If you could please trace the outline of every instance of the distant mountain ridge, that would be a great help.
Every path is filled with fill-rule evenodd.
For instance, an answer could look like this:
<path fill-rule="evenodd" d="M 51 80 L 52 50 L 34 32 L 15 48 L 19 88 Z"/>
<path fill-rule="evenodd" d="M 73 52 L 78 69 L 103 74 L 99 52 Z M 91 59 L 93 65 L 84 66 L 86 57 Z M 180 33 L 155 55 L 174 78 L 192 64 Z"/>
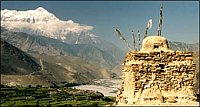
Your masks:
<path fill-rule="evenodd" d="M 194 53 L 199 52 L 199 43 L 188 44 L 183 42 L 171 41 L 169 41 L 169 47 L 173 50 L 179 50 L 189 52 L 187 51 L 196 52 Z"/>
<path fill-rule="evenodd" d="M 29 53 L 33 53 L 44 54 L 52 56 L 58 56 L 62 55 L 73 56 L 81 57 L 84 61 L 89 62 L 95 62 L 99 64 L 99 65 L 103 64 L 105 66 L 111 66 L 109 67 L 115 66 L 115 64 L 119 63 L 117 59 L 113 58 L 113 56 L 100 49 L 99 48 L 92 45 L 86 44 L 70 44 L 64 43 L 58 40 L 45 37 L 41 36 L 35 36 L 20 32 L 19 32 L 6 31 L 1 33 L 1 38 L 2 38 L 10 43 L 15 46 L 24 51 Z"/>

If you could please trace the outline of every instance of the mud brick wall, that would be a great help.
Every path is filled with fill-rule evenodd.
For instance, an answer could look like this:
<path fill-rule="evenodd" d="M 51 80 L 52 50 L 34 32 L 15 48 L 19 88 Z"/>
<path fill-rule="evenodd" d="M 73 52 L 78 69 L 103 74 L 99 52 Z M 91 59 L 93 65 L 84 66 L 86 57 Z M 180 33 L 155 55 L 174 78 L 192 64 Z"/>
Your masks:
<path fill-rule="evenodd" d="M 135 91 L 137 91 L 141 88 L 146 88 L 151 87 L 156 85 L 160 87 L 160 89 L 165 90 L 173 90 L 171 89 L 177 90 L 181 89 L 184 86 L 192 86 L 191 88 L 193 87 L 194 83 L 194 79 L 195 65 L 193 62 L 192 55 L 193 57 L 192 52 L 180 52 L 176 51 L 178 52 L 152 52 L 148 53 L 132 52 L 126 55 L 125 60 L 123 64 L 123 68 L 122 70 L 123 72 L 127 72 L 131 73 L 127 75 L 134 77 L 135 85 Z"/>
<path fill-rule="evenodd" d="M 116 104 L 133 104 L 141 101 L 138 100 L 140 99 L 144 100 L 149 99 L 158 99 L 162 102 L 164 102 L 166 98 L 168 102 L 175 102 L 175 99 L 179 98 L 184 99 L 189 99 L 194 98 L 193 95 L 195 68 L 195 63 L 193 63 L 193 53 L 191 52 L 182 52 L 178 51 L 172 52 L 164 52 L 162 51 L 158 52 L 142 53 L 139 51 L 134 51 L 127 54 L 123 63 L 122 64 L 122 78 L 121 89 L 117 95 L 116 98 Z"/>

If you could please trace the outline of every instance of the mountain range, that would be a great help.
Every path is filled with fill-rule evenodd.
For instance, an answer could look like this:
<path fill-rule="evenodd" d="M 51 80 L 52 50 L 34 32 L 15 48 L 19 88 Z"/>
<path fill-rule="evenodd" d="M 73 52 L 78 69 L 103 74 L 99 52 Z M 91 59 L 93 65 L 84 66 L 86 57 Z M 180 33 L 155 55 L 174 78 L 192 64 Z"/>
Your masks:
<path fill-rule="evenodd" d="M 126 53 L 112 43 L 90 32 L 94 27 L 76 23 L 71 20 L 64 21 L 59 19 L 53 14 L 49 12 L 45 9 L 41 7 L 34 10 L 23 11 L 11 10 L 1 10 L 1 40 L 3 53 L 1 55 L 1 61 L 3 62 L 1 65 L 2 70 L 1 75 L 3 83 L 8 83 L 14 81 L 20 84 L 38 84 L 38 81 L 41 81 L 41 84 L 46 85 L 57 83 L 66 82 L 73 83 L 90 84 L 94 84 L 93 79 L 108 78 L 112 78 L 121 76 L 121 63 Z M 198 52 L 198 47 L 199 43 L 193 44 L 188 44 L 180 42 L 173 42 L 169 42 L 170 47 L 174 50 L 178 50 Z M 26 81 L 29 77 L 33 78 L 32 81 Z"/>
<path fill-rule="evenodd" d="M 120 48 L 116 47 L 113 43 L 109 42 L 102 38 L 90 32 L 93 28 L 92 26 L 88 26 L 73 22 L 72 20 L 68 20 L 66 21 L 58 19 L 55 15 L 49 12 L 45 9 L 41 7 L 36 8 L 38 9 L 33 10 L 21 11 L 14 10 L 10 10 L 4 9 L 6 10 L 1 10 L 1 27 L 3 27 L 6 29 L 11 30 L 15 32 L 21 32 L 29 34 L 36 37 L 37 38 L 47 37 L 46 41 L 50 40 L 52 37 L 51 41 L 54 42 L 62 41 L 62 44 L 66 43 L 69 44 L 73 44 L 70 46 L 77 44 L 85 45 L 85 47 L 91 46 L 98 48 L 108 54 L 109 54 L 115 59 L 119 60 L 123 58 L 125 52 L 123 52 Z M 79 46 L 80 48 L 80 45 L 76 45 L 77 47 Z M 57 40 L 52 40 L 52 39 L 56 39 Z"/>
<path fill-rule="evenodd" d="M 25 33 L 19 32 L 14 32 L 3 29 L 2 28 L 1 34 L 1 38 L 6 41 L 7 41 L 12 45 L 35 58 L 39 60 L 43 60 L 44 62 L 44 67 L 46 68 L 46 72 L 50 72 L 54 74 L 47 74 L 50 75 L 57 75 L 56 79 L 54 78 L 49 80 L 56 81 L 79 82 L 88 83 L 89 79 L 104 78 L 111 78 L 113 73 L 111 72 L 113 67 L 118 64 L 116 59 L 115 59 L 109 54 L 92 45 L 85 44 L 79 45 L 81 44 L 70 44 L 64 43 L 58 40 L 41 36 L 33 36 Z M 69 73 L 65 74 L 61 74 L 68 71 L 69 71 L 76 74 L 75 77 L 78 79 L 73 81 L 74 77 Z M 84 82 L 81 78 L 82 78 L 85 77 L 85 78 Z M 65 75 L 67 75 L 70 77 L 65 77 Z"/>

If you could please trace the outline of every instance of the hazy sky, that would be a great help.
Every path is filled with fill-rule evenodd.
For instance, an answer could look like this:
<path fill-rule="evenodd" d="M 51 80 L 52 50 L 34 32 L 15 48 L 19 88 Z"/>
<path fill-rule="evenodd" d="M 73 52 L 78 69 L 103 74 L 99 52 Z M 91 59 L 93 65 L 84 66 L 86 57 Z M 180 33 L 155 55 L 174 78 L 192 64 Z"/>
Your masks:
<path fill-rule="evenodd" d="M 199 1 L 190 1 L 192 2 L 186 1 L 182 1 L 172 2 L 174 1 L 166 2 L 158 2 L 148 1 L 150 2 L 145 1 L 141 2 L 137 1 L 112 1 L 108 2 L 104 1 L 99 2 L 97 1 L 91 2 L 93 1 L 50 1 L 52 2 L 42 1 L 38 2 L 34 1 L 20 1 L 8 2 L 3 1 L 1 4 L 1 9 L 11 9 L 22 10 L 35 9 L 40 6 L 45 8 L 50 12 L 56 15 L 59 19 L 66 20 L 70 19 L 78 23 L 92 26 L 94 27 L 93 31 L 97 36 L 101 36 L 106 39 L 111 41 L 121 47 L 125 47 L 125 45 L 122 41 L 118 39 L 114 31 L 113 27 L 117 26 L 128 41 L 131 42 L 131 30 L 135 31 L 140 30 L 142 37 L 143 37 L 144 32 L 147 22 L 150 18 L 153 19 L 153 28 L 148 31 L 148 35 L 156 35 L 157 31 L 159 16 L 160 5 L 163 4 L 164 8 L 163 13 L 164 18 L 163 22 L 163 26 L 162 35 L 167 38 L 171 41 L 177 41 L 189 43 L 194 43 L 199 41 Z"/>

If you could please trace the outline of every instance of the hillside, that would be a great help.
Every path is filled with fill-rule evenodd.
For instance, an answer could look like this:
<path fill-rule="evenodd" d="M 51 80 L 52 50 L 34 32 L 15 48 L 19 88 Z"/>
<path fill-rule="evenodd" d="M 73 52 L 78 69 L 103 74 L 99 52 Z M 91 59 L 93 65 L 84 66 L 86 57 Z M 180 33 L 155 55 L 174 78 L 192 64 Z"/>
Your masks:
<path fill-rule="evenodd" d="M 70 45 L 66 44 L 54 39 L 48 38 L 39 37 L 37 38 L 34 36 L 19 32 L 12 32 L 5 30 L 7 29 L 2 29 L 2 38 L 9 41 L 9 42 L 17 47 L 14 48 L 18 50 L 22 49 L 24 51 L 19 51 L 24 53 L 24 52 L 28 53 L 30 57 L 34 57 L 34 59 L 36 59 L 40 66 L 40 72 L 29 72 L 25 74 L 31 74 L 32 77 L 35 78 L 35 76 L 41 76 L 41 77 L 44 81 L 48 81 L 50 83 L 59 83 L 63 82 L 74 83 L 93 84 L 92 79 L 105 78 L 112 78 L 112 74 L 110 70 L 109 72 L 109 67 L 113 66 L 113 62 L 107 63 L 106 60 L 109 61 L 110 58 L 112 62 L 112 57 L 106 57 L 106 53 L 101 53 L 102 51 L 95 48 L 96 47 L 85 45 Z M 8 82 L 16 81 L 14 80 L 14 75 L 11 76 L 5 75 L 2 72 L 2 76 L 4 83 L 6 80 L 8 84 Z M 18 79 L 21 79 L 21 83 L 25 84 L 29 83 L 25 82 L 30 75 L 25 75 L 23 76 L 19 74 L 15 74 Z M 8 60 L 14 63 L 13 64 L 9 64 L 10 67 L 5 68 L 3 65 L 1 66 L 7 70 L 7 74 L 11 72 L 7 69 L 12 67 L 15 66 L 19 66 L 17 61 L 16 61 Z M 3 60 L 7 58 L 8 57 L 4 55 L 3 54 L 2 59 Z M 30 70 L 26 69 L 25 70 L 26 66 L 23 66 L 24 72 Z M 103 59 L 104 57 L 104 60 L 100 61 L 99 60 Z M 10 50 L 12 49 L 8 48 L 6 49 Z M 19 72 L 22 72 L 20 68 Z M 94 53 L 97 51 L 97 54 Z M 12 77 L 13 79 L 9 79 Z M 19 49 L 15 48 L 18 47 Z M 28 63 L 27 66 L 29 65 Z M 39 80 L 34 80 L 37 81 Z M 34 83 L 36 82 L 31 82 Z"/>
<path fill-rule="evenodd" d="M 93 84 L 93 83 L 92 79 L 99 78 L 110 78 L 110 76 L 105 69 L 91 64 L 84 63 L 80 58 L 76 57 L 62 56 L 64 57 L 58 56 L 34 55 L 36 56 L 35 58 L 27 54 L 19 49 L 15 47 L 3 40 L 1 42 L 1 63 L 1 75 L 2 83 L 4 84 L 8 84 L 10 83 L 27 85 L 30 84 L 41 84 L 45 85 L 53 83 L 58 83 L 58 84 L 62 82 L 75 83 L 89 84 Z M 30 80 L 28 79 L 33 78 Z"/>
<path fill-rule="evenodd" d="M 39 71 L 41 70 L 41 66 L 38 64 L 37 60 L 24 52 L 19 49 L 18 49 L 12 45 L 1 39 L 1 73 L 4 74 L 16 75 L 17 74 L 23 75 L 28 74 Z"/>
<path fill-rule="evenodd" d="M 112 67 L 119 63 L 115 58 L 106 52 L 92 45 L 86 44 L 70 44 L 64 43 L 58 40 L 41 36 L 35 36 L 20 32 L 5 31 L 1 33 L 1 37 L 5 40 L 9 42 L 11 44 L 28 53 L 32 53 L 45 54 L 51 56 L 74 56 L 79 57 L 85 61 L 88 62 L 96 62 L 98 65 L 103 66 Z"/>

